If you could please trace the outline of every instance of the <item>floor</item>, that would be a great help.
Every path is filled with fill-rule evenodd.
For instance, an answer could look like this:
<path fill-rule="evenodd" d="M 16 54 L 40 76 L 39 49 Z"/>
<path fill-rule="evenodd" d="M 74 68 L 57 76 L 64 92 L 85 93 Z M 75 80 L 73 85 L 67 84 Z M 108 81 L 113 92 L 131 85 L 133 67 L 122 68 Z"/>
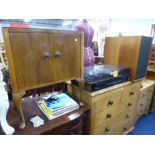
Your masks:
<path fill-rule="evenodd" d="M 143 116 L 139 119 L 135 125 L 135 127 L 133 131 L 128 134 L 131 135 L 155 135 L 155 112 L 153 112 L 153 113 L 146 115 Z"/>

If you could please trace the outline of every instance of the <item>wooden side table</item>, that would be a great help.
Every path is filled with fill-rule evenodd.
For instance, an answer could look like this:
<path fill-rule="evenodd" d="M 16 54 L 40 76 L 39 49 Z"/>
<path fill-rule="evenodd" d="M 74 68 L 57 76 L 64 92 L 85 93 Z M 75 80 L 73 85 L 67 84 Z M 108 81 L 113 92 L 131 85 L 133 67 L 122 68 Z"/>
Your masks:
<path fill-rule="evenodd" d="M 26 122 L 26 127 L 24 130 L 20 130 L 18 127 L 18 123 L 20 118 L 17 111 L 15 109 L 12 103 L 10 106 L 10 110 L 9 108 L 7 118 L 9 124 L 15 128 L 15 132 L 14 135 L 78 135 L 85 134 L 85 136 L 88 132 L 87 131 L 87 122 L 89 113 L 89 109 L 85 106 L 80 106 L 80 108 L 64 115 L 59 117 L 52 120 L 48 120 L 41 110 L 39 108 L 35 102 L 34 98 L 27 97 L 22 101 L 23 111 L 25 116 Z M 34 128 L 32 122 L 30 122 L 30 119 L 35 116 L 39 116 L 44 120 L 44 124 L 37 128 Z M 4 133 L 0 126 L 0 134 L 3 135 Z"/>

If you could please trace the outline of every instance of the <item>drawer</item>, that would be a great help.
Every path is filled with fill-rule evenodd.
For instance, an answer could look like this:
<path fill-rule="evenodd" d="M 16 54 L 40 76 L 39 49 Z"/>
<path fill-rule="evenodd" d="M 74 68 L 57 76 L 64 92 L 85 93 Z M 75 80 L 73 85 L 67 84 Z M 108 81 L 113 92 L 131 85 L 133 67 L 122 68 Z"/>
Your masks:
<path fill-rule="evenodd" d="M 120 116 L 121 112 L 118 105 L 118 107 L 113 106 L 115 107 L 111 108 L 106 108 L 101 111 L 96 110 L 93 116 L 94 116 L 93 118 L 95 126 L 96 125 L 98 125 L 112 122 L 117 119 L 117 120 L 121 119 Z"/>
<path fill-rule="evenodd" d="M 122 104 L 122 109 L 121 107 L 122 111 L 131 111 L 136 109 L 138 102 L 137 104 L 138 100 L 137 102 L 135 101 L 127 101 L 123 103 Z"/>
<path fill-rule="evenodd" d="M 110 125 L 111 128 L 114 127 L 116 128 L 118 125 L 118 121 L 119 123 L 122 119 L 122 118 L 121 114 L 116 114 L 118 115 L 113 115 L 112 117 L 107 119 L 105 118 L 98 119 L 96 118 L 95 120 L 92 128 L 96 131 L 97 130 L 102 130 L 100 129 L 104 130 L 102 129 L 106 127 L 106 126 L 109 127 Z"/>
<path fill-rule="evenodd" d="M 140 100 L 137 106 L 137 112 L 148 113 L 149 107 L 150 107 L 151 99 L 147 98 L 142 99 L 144 100 Z"/>
<path fill-rule="evenodd" d="M 141 92 L 140 95 L 140 99 L 148 98 L 152 98 L 153 94 L 153 90 L 152 92 L 147 91 L 149 90 L 145 90 Z"/>
<path fill-rule="evenodd" d="M 94 124 L 97 126 L 101 124 L 109 123 L 116 119 L 117 115 L 117 113 L 115 111 L 107 110 L 99 114 L 96 114 L 95 117 Z"/>
<path fill-rule="evenodd" d="M 122 99 L 123 103 L 128 102 L 132 102 L 138 99 L 139 98 L 141 83 L 139 82 L 137 83 L 135 83 L 128 86 L 124 87 L 122 95 Z"/>
<path fill-rule="evenodd" d="M 120 126 L 119 126 L 117 121 L 114 122 L 114 121 L 110 123 L 106 123 L 96 127 L 97 128 L 94 128 L 93 134 L 98 135 L 120 135 L 122 133 L 121 130 Z"/>
<path fill-rule="evenodd" d="M 154 88 L 154 86 L 151 86 L 145 89 L 141 90 L 141 97 L 148 96 L 146 97 L 151 97 L 151 99 L 153 94 Z"/>
<path fill-rule="evenodd" d="M 134 125 L 135 121 L 135 117 L 136 113 L 132 112 L 128 112 L 128 113 L 125 112 L 115 116 L 111 121 L 106 121 L 104 124 L 103 122 L 99 124 L 95 124 L 93 133 L 95 134 L 102 135 L 118 135 L 122 134 L 128 130 Z"/>
<path fill-rule="evenodd" d="M 128 131 L 134 126 L 132 122 L 133 121 L 127 121 L 129 122 L 124 122 L 124 123 L 120 129 L 122 133 L 123 134 L 124 134 Z"/>
<path fill-rule="evenodd" d="M 93 103 L 95 107 L 96 111 L 96 113 L 101 113 L 106 110 L 111 110 L 115 109 L 117 111 L 118 108 L 120 108 L 121 96 L 121 91 L 119 88 L 118 90 L 114 90 L 107 93 L 102 94 L 97 96 L 93 98 Z"/>
<path fill-rule="evenodd" d="M 145 103 L 146 101 L 146 106 L 150 106 L 150 105 L 152 98 L 146 98 Z"/>
<path fill-rule="evenodd" d="M 73 128 L 69 130 L 66 134 L 67 135 L 81 135 L 82 133 L 82 124 L 79 124 L 77 125 Z"/>
<path fill-rule="evenodd" d="M 134 117 L 129 119 L 124 119 L 124 121 L 120 122 L 120 126 L 119 124 L 120 127 L 120 130 L 122 134 L 123 134 L 129 130 L 133 127 L 136 121 L 136 117 L 135 119 Z M 133 118 L 134 118 L 134 119 L 133 120 Z"/>
<path fill-rule="evenodd" d="M 149 109 L 148 107 L 144 107 L 140 109 L 139 109 L 138 113 L 141 115 L 146 114 L 148 113 Z"/>

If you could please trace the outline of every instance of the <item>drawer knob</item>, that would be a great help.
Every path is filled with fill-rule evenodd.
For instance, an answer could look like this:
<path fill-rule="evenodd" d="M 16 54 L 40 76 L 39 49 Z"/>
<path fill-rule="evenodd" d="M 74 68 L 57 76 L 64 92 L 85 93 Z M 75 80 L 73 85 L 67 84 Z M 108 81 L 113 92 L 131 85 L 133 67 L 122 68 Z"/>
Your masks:
<path fill-rule="evenodd" d="M 109 126 L 108 128 L 107 126 L 104 131 L 105 132 L 109 132 L 110 130 Z"/>
<path fill-rule="evenodd" d="M 137 114 L 138 118 L 140 115 L 141 114 Z"/>
<path fill-rule="evenodd" d="M 141 102 L 140 106 L 144 105 L 142 104 Z"/>
<path fill-rule="evenodd" d="M 144 95 L 146 94 L 142 94 L 142 97 L 146 96 Z"/>
<path fill-rule="evenodd" d="M 123 129 L 123 131 L 127 131 L 128 130 L 125 126 Z"/>
<path fill-rule="evenodd" d="M 106 116 L 106 118 L 111 118 L 112 116 L 112 114 L 108 113 Z"/>
<path fill-rule="evenodd" d="M 108 105 L 113 105 L 113 101 L 111 100 L 109 100 L 108 103 Z"/>
<path fill-rule="evenodd" d="M 131 96 L 135 94 L 134 93 L 132 90 L 129 95 Z"/>
<path fill-rule="evenodd" d="M 128 105 L 128 107 L 132 106 L 132 103 L 129 102 Z"/>
<path fill-rule="evenodd" d="M 126 120 L 127 119 L 131 117 L 128 115 L 125 116 Z"/>

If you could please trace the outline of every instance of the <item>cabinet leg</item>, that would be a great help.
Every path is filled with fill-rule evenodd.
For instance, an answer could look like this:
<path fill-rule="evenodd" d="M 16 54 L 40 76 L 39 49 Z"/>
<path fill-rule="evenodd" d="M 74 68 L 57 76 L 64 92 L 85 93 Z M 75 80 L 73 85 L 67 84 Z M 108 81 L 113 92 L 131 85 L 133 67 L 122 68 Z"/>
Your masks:
<path fill-rule="evenodd" d="M 25 120 L 23 112 L 21 103 L 22 99 L 22 96 L 26 93 L 24 92 L 20 92 L 18 93 L 14 93 L 13 96 L 13 101 L 18 112 L 20 116 L 21 122 L 20 126 L 19 127 L 20 129 L 24 129 L 26 127 Z"/>

